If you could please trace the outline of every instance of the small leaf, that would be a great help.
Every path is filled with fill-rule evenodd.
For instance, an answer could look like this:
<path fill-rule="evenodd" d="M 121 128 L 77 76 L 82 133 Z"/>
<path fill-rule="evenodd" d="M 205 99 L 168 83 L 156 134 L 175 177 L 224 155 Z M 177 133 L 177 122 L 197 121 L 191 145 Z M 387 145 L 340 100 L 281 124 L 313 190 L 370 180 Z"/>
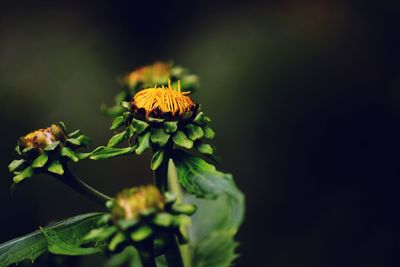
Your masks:
<path fill-rule="evenodd" d="M 165 145 L 168 141 L 170 136 L 169 134 L 165 132 L 163 128 L 152 128 L 151 131 L 151 141 L 155 144 L 161 147 L 165 146 Z"/>
<path fill-rule="evenodd" d="M 138 242 L 145 240 L 147 238 L 152 235 L 153 231 L 149 226 L 142 226 L 137 229 L 130 235 L 133 241 Z"/>
<path fill-rule="evenodd" d="M 44 153 L 39 156 L 33 161 L 32 166 L 34 168 L 40 168 L 44 166 L 47 162 L 48 161 L 48 157 L 47 153 Z"/>
<path fill-rule="evenodd" d="M 206 125 L 207 126 L 203 126 L 204 136 L 205 138 L 209 139 L 213 139 L 215 137 L 215 133 L 213 129 Z"/>
<path fill-rule="evenodd" d="M 81 144 L 80 140 L 76 138 L 70 138 L 65 141 L 68 143 L 70 143 L 77 146 L 80 146 Z"/>
<path fill-rule="evenodd" d="M 18 183 L 27 178 L 31 177 L 34 173 L 34 171 L 32 167 L 30 166 L 26 168 L 20 173 L 13 178 L 13 182 L 17 184 Z"/>
<path fill-rule="evenodd" d="M 73 161 L 73 162 L 77 162 L 79 161 L 79 157 L 78 156 L 71 148 L 67 147 L 63 147 L 61 151 L 61 155 L 67 157 Z"/>
<path fill-rule="evenodd" d="M 185 126 L 187 134 L 190 139 L 194 141 L 198 139 L 201 139 L 204 135 L 204 133 L 201 127 L 193 124 L 189 124 Z"/>
<path fill-rule="evenodd" d="M 16 153 L 19 155 L 21 155 L 21 150 L 19 145 L 18 144 L 15 148 Z"/>
<path fill-rule="evenodd" d="M 109 141 L 107 145 L 109 147 L 114 147 L 122 142 L 126 139 L 126 131 L 124 131 L 122 132 L 117 134 L 112 137 L 111 138 Z"/>
<path fill-rule="evenodd" d="M 64 171 L 63 167 L 59 160 L 54 160 L 54 161 L 50 163 L 50 165 L 47 170 L 52 173 L 59 174 L 57 175 L 61 175 L 65 172 Z"/>
<path fill-rule="evenodd" d="M 149 127 L 149 124 L 147 122 L 133 118 L 132 121 L 132 125 L 136 133 L 140 134 L 143 133 L 144 130 L 148 127 Z"/>
<path fill-rule="evenodd" d="M 84 135 L 81 135 L 77 137 L 77 138 L 82 146 L 88 146 L 91 142 L 90 138 Z"/>
<path fill-rule="evenodd" d="M 149 122 L 159 123 L 164 121 L 164 119 L 160 118 L 149 117 L 147 118 Z"/>
<path fill-rule="evenodd" d="M 212 146 L 208 144 L 201 143 L 201 144 L 196 145 L 196 148 L 200 153 L 208 155 L 212 155 L 214 152 L 214 150 Z"/>
<path fill-rule="evenodd" d="M 178 126 L 178 121 L 168 121 L 163 123 L 165 132 L 168 133 L 173 133 L 177 130 Z"/>
<path fill-rule="evenodd" d="M 164 154 L 165 154 L 163 150 L 157 150 L 159 151 L 155 152 L 152 158 L 151 163 L 151 170 L 155 170 L 160 166 L 164 159 Z"/>
<path fill-rule="evenodd" d="M 134 147 L 118 148 L 103 147 L 99 147 L 93 151 L 90 157 L 90 159 L 96 160 L 103 159 L 111 158 L 113 157 L 120 156 L 132 153 L 134 151 Z"/>
<path fill-rule="evenodd" d="M 62 131 L 67 132 L 67 128 L 64 122 L 61 121 L 57 124 L 64 130 Z"/>
<path fill-rule="evenodd" d="M 24 159 L 20 159 L 18 160 L 14 160 L 10 163 L 8 167 L 10 172 L 12 172 L 20 167 L 25 161 Z"/>
<path fill-rule="evenodd" d="M 92 242 L 97 241 L 95 242 L 104 241 L 108 239 L 114 234 L 116 233 L 117 229 L 115 226 L 105 226 L 103 227 L 97 228 L 90 231 L 83 239 L 84 242 Z"/>
<path fill-rule="evenodd" d="M 111 124 L 110 130 L 115 130 L 124 124 L 125 120 L 125 118 L 122 114 L 121 116 L 116 117 L 112 123 L 112 126 Z"/>
<path fill-rule="evenodd" d="M 39 256 L 47 251 L 47 242 L 41 230 L 39 230 L 30 234 L 11 240 L 0 245 L 0 266 L 8 266 L 13 264 L 17 264 L 22 261 L 29 259 L 32 263 Z M 89 214 L 79 215 L 54 224 L 48 227 L 42 228 L 46 230 L 51 230 L 56 233 L 65 243 L 77 244 L 81 243 L 81 238 L 97 225 L 99 218 L 103 216 L 103 214 L 97 213 L 91 213 Z"/>
<path fill-rule="evenodd" d="M 202 126 L 206 124 L 206 122 L 207 124 L 206 117 L 203 112 L 199 112 L 196 116 L 193 121 L 194 122 Z"/>
<path fill-rule="evenodd" d="M 122 107 L 127 110 L 131 110 L 131 103 L 127 101 L 122 101 L 121 104 Z"/>
<path fill-rule="evenodd" d="M 187 137 L 185 133 L 182 131 L 178 130 L 172 137 L 173 140 L 175 144 L 179 146 L 187 149 L 191 149 L 193 146 L 193 141 Z"/>
<path fill-rule="evenodd" d="M 114 251 L 118 246 L 120 244 L 126 240 L 125 236 L 122 232 L 118 232 L 113 238 L 109 244 L 108 247 L 110 251 Z"/>
<path fill-rule="evenodd" d="M 60 143 L 61 142 L 58 141 L 54 142 L 50 144 L 44 148 L 44 151 L 53 151 Z"/>
<path fill-rule="evenodd" d="M 143 153 L 143 152 L 149 148 L 150 144 L 150 132 L 148 132 L 143 135 L 139 135 L 138 140 L 138 144 L 140 145 L 136 148 L 135 153 L 139 155 Z"/>

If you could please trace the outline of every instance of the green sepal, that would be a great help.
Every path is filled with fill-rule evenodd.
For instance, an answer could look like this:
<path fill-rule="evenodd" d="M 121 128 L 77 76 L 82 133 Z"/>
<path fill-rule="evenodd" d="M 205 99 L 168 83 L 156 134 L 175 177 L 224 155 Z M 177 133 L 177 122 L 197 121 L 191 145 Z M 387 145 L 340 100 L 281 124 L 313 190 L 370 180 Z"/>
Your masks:
<path fill-rule="evenodd" d="M 151 142 L 161 147 L 165 146 L 165 145 L 168 141 L 170 136 L 169 134 L 165 132 L 163 128 L 152 128 L 151 131 Z"/>
<path fill-rule="evenodd" d="M 211 122 L 211 119 L 202 112 L 199 112 L 196 116 L 193 121 L 194 122 L 202 126 L 207 124 L 207 123 Z"/>
<path fill-rule="evenodd" d="M 166 121 L 168 122 L 164 122 L 163 125 L 164 129 L 166 133 L 174 133 L 178 128 L 178 121 Z"/>
<path fill-rule="evenodd" d="M 18 144 L 15 148 L 16 153 L 19 155 L 21 155 L 21 150 L 19 145 Z"/>
<path fill-rule="evenodd" d="M 138 146 L 135 151 L 135 153 L 139 155 L 141 154 L 150 147 L 150 136 L 151 134 L 149 130 L 148 132 L 143 135 L 139 135 L 138 140 Z"/>
<path fill-rule="evenodd" d="M 66 140 L 67 142 L 77 146 L 88 146 L 90 143 L 90 139 L 86 136 L 82 134 L 75 138 L 70 138 Z"/>
<path fill-rule="evenodd" d="M 32 150 L 36 150 L 36 148 L 34 147 L 28 147 L 24 148 L 21 152 L 21 154 L 26 154 L 32 151 Z"/>
<path fill-rule="evenodd" d="M 126 101 L 122 101 L 121 104 L 122 107 L 127 110 L 131 110 L 131 106 L 132 107 L 130 102 Z"/>
<path fill-rule="evenodd" d="M 132 121 L 132 125 L 136 133 L 140 134 L 144 132 L 144 130 L 146 130 L 149 125 L 147 122 L 133 118 Z"/>
<path fill-rule="evenodd" d="M 13 160 L 8 166 L 9 171 L 12 172 L 16 170 L 20 167 L 22 166 L 22 164 L 26 162 L 24 159 L 20 159 L 18 160 Z"/>
<path fill-rule="evenodd" d="M 115 251 L 118 246 L 119 245 L 125 241 L 126 241 L 125 235 L 121 232 L 118 232 L 112 239 L 109 244 L 108 247 L 109 250 L 111 251 Z"/>
<path fill-rule="evenodd" d="M 131 239 L 136 242 L 140 242 L 146 239 L 152 235 L 153 233 L 153 231 L 151 227 L 144 225 L 133 231 L 130 235 Z"/>
<path fill-rule="evenodd" d="M 207 125 L 205 125 L 204 127 L 203 125 L 204 137 L 208 139 L 213 139 L 215 136 L 215 131 Z"/>
<path fill-rule="evenodd" d="M 181 203 L 177 203 L 172 206 L 172 210 L 174 213 L 181 214 L 190 215 L 194 214 L 196 210 L 196 206 L 188 204 Z"/>
<path fill-rule="evenodd" d="M 187 137 L 185 133 L 182 131 L 178 130 L 172 137 L 173 140 L 175 144 L 179 146 L 187 149 L 191 149 L 193 146 L 193 141 Z"/>
<path fill-rule="evenodd" d="M 198 151 L 203 154 L 208 155 L 212 155 L 214 154 L 214 150 L 212 146 L 208 144 L 200 143 L 201 144 L 196 144 L 195 146 Z"/>
<path fill-rule="evenodd" d="M 116 117 L 112 123 L 112 126 L 111 124 L 110 130 L 115 130 L 124 124 L 125 120 L 125 118 L 122 114 L 121 116 Z"/>
<path fill-rule="evenodd" d="M 173 216 L 171 214 L 164 212 L 160 213 L 159 213 L 154 217 L 153 222 L 155 224 L 162 227 L 168 227 L 172 224 L 173 218 Z"/>
<path fill-rule="evenodd" d="M 64 169 L 62 165 L 59 160 L 56 160 L 52 161 L 47 169 L 50 172 L 55 174 L 62 175 L 64 174 Z"/>
<path fill-rule="evenodd" d="M 97 228 L 90 231 L 83 239 L 84 242 L 92 242 L 97 241 L 95 242 L 104 241 L 108 239 L 114 234 L 116 233 L 117 229 L 115 226 L 105 226 L 103 227 Z"/>
<path fill-rule="evenodd" d="M 126 139 L 126 131 L 124 131 L 122 132 L 117 134 L 111 137 L 107 145 L 109 147 L 114 147 L 122 142 Z"/>
<path fill-rule="evenodd" d="M 26 168 L 21 172 L 13 178 L 13 182 L 17 184 L 18 183 L 27 178 L 31 177 L 34 173 L 34 169 L 30 166 Z"/>
<path fill-rule="evenodd" d="M 149 117 L 147 118 L 149 122 L 160 123 L 164 121 L 166 119 L 159 118 Z"/>
<path fill-rule="evenodd" d="M 45 151 L 52 151 L 57 148 L 60 143 L 61 142 L 57 141 L 55 142 L 54 142 L 50 144 L 43 149 Z"/>
<path fill-rule="evenodd" d="M 67 131 L 67 128 L 64 122 L 62 121 L 61 120 L 58 124 L 66 134 Z"/>
<path fill-rule="evenodd" d="M 113 157 L 120 156 L 132 153 L 134 151 L 134 147 L 118 148 L 105 147 L 103 146 L 104 147 L 99 147 L 92 152 L 90 156 L 90 159 L 96 160 L 103 159 L 111 158 Z"/>
<path fill-rule="evenodd" d="M 200 139 L 204 136 L 204 132 L 202 128 L 200 126 L 192 124 L 188 124 L 185 126 L 186 132 L 187 134 L 190 139 L 194 141 L 198 139 Z"/>
<path fill-rule="evenodd" d="M 39 168 L 44 167 L 48 160 L 48 154 L 46 153 L 42 153 L 44 154 L 39 155 L 33 162 L 31 166 L 34 168 Z"/>
<path fill-rule="evenodd" d="M 82 134 L 81 130 L 77 130 L 67 135 L 71 138 L 75 138 L 81 135 L 82 135 Z"/>
<path fill-rule="evenodd" d="M 160 166 L 164 159 L 164 150 L 161 149 L 161 150 L 156 151 L 153 156 L 151 160 L 151 170 L 155 171 Z"/>
<path fill-rule="evenodd" d="M 61 155 L 67 157 L 73 161 L 74 162 L 78 162 L 80 158 L 78 156 L 71 148 L 67 147 L 63 147 L 61 151 Z"/>

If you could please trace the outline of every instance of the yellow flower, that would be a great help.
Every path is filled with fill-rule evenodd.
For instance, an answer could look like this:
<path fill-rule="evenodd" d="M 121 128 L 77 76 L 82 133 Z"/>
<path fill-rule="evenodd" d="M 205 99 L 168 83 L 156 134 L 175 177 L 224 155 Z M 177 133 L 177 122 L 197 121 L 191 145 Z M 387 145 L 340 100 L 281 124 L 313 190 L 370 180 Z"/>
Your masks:
<path fill-rule="evenodd" d="M 21 138 L 21 142 L 23 143 L 24 147 L 28 147 L 43 148 L 52 143 L 56 141 L 57 141 L 51 130 L 51 127 L 47 127 L 49 128 L 40 129 L 32 132 Z"/>
<path fill-rule="evenodd" d="M 118 220 L 119 219 L 123 219 L 130 220 L 139 218 L 141 214 L 145 213 L 148 211 L 155 211 L 155 212 L 163 210 L 165 201 L 164 197 L 155 186 L 151 185 L 128 189 L 127 189 L 118 194 L 115 201 L 115 204 L 112 210 L 113 217 Z"/>
<path fill-rule="evenodd" d="M 154 64 L 142 67 L 139 68 L 129 74 L 125 77 L 124 81 L 129 87 L 133 87 L 139 82 L 146 84 L 150 84 L 150 85 L 158 83 L 165 83 L 169 78 L 171 71 L 171 64 L 166 63 L 162 62 L 155 62 Z"/>
<path fill-rule="evenodd" d="M 168 87 L 160 87 L 148 88 L 140 91 L 134 95 L 133 100 L 133 104 L 134 108 L 139 109 L 144 109 L 146 112 L 146 117 L 150 114 L 156 115 L 160 115 L 170 113 L 174 116 L 179 116 L 195 108 L 195 104 L 193 100 L 188 96 L 191 92 L 181 92 L 180 80 L 178 83 L 178 89 L 176 90 L 171 87 L 171 83 L 169 80 Z"/>

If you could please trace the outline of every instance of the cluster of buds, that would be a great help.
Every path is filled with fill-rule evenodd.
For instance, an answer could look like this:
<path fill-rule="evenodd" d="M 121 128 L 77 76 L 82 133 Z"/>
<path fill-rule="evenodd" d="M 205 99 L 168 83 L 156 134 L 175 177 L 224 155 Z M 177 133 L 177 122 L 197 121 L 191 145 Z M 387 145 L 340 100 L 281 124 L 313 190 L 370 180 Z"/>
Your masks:
<path fill-rule="evenodd" d="M 190 96 L 190 92 L 182 90 L 179 80 L 175 89 L 169 81 L 168 86 L 164 86 L 144 89 L 136 93 L 129 102 L 121 102 L 126 111 L 121 115 L 115 118 L 110 130 L 116 130 L 123 127 L 123 131 L 116 134 L 110 139 L 107 146 L 96 150 L 91 156 L 92 159 L 100 159 L 107 158 L 106 154 L 112 156 L 131 153 L 141 154 L 149 148 L 153 149 L 154 153 L 151 164 L 151 169 L 156 170 L 164 160 L 166 151 L 173 149 L 190 149 L 194 148 L 201 153 L 215 159 L 215 150 L 211 145 L 204 142 L 204 140 L 214 138 L 215 133 L 209 126 L 210 118 L 200 111 L 200 108 Z M 114 148 L 125 140 L 129 143 L 131 149 L 120 148 L 121 153 L 118 153 L 118 149 L 110 150 L 110 148 Z"/>
<path fill-rule="evenodd" d="M 103 111 L 110 116 L 114 116 L 121 115 L 124 111 L 120 105 L 120 101 L 130 101 L 135 93 L 146 88 L 157 85 L 161 86 L 164 85 L 165 87 L 170 80 L 174 86 L 179 80 L 185 89 L 192 91 L 196 90 L 199 85 L 198 76 L 192 74 L 186 69 L 169 62 L 156 62 L 152 64 L 140 67 L 129 73 L 121 78 L 121 82 L 123 89 L 115 98 L 115 106 L 109 108 L 103 107 Z"/>
<path fill-rule="evenodd" d="M 78 162 L 81 159 L 88 156 L 90 154 L 81 153 L 77 152 L 77 149 L 87 146 L 90 142 L 89 138 L 84 135 L 78 130 L 67 135 L 66 126 L 61 122 L 57 124 L 53 124 L 49 127 L 34 131 L 20 138 L 15 150 L 17 151 L 18 158 L 11 162 L 8 169 L 15 174 L 13 179 L 14 183 L 18 183 L 31 176 L 36 173 L 51 173 L 61 175 L 64 173 L 64 164 L 68 161 Z"/>
<path fill-rule="evenodd" d="M 177 204 L 174 196 L 168 193 L 162 194 L 154 185 L 149 185 L 124 190 L 116 196 L 115 200 L 109 202 L 107 206 L 110 210 L 110 214 L 105 215 L 100 227 L 92 230 L 85 238 L 85 242 L 104 242 L 108 243 L 108 250 L 112 252 L 116 251 L 120 251 L 127 246 L 131 245 L 138 246 L 144 242 L 153 241 L 159 246 L 158 251 L 163 249 L 159 247 L 169 246 L 165 238 L 167 233 L 173 233 L 177 236 L 180 243 L 185 243 L 187 240 L 184 229 L 190 224 L 190 220 L 188 216 L 193 214 L 196 209 L 193 205 L 183 204 Z"/>

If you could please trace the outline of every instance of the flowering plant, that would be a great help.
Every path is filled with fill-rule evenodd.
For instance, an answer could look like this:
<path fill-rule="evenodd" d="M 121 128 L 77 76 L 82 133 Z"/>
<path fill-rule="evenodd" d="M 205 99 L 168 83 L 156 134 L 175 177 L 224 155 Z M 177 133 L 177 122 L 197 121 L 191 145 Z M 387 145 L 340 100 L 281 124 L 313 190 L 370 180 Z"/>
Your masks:
<path fill-rule="evenodd" d="M 45 253 L 68 256 L 88 255 L 102 253 L 108 257 L 104 266 L 183 267 L 199 267 L 206 266 L 221 267 L 230 266 L 237 256 L 235 236 L 243 220 L 244 214 L 244 196 L 236 186 L 232 175 L 218 171 L 214 164 L 218 162 L 214 147 L 207 142 L 215 137 L 215 132 L 210 126 L 211 120 L 192 97 L 191 91 L 199 86 L 197 77 L 186 70 L 171 63 L 156 62 L 152 65 L 142 67 L 121 78 L 122 89 L 116 98 L 116 106 L 109 108 L 103 107 L 103 111 L 114 118 L 110 129 L 115 133 L 105 145 L 83 153 L 79 150 L 89 148 L 90 140 L 78 130 L 69 134 L 63 122 L 32 132 L 19 139 L 16 149 L 17 158 L 9 164 L 9 170 L 14 174 L 12 187 L 15 191 L 28 178 L 40 173 L 49 175 L 101 205 L 105 211 L 79 215 L 40 229 L 26 236 L 20 237 L 0 245 L 0 266 L 8 266 L 26 260 L 34 262 L 36 258 Z M 96 190 L 75 176 L 70 170 L 68 165 L 83 160 L 102 160 L 123 156 L 140 155 L 149 149 L 153 152 L 150 167 L 154 172 L 154 185 L 124 189 L 114 198 Z"/>

